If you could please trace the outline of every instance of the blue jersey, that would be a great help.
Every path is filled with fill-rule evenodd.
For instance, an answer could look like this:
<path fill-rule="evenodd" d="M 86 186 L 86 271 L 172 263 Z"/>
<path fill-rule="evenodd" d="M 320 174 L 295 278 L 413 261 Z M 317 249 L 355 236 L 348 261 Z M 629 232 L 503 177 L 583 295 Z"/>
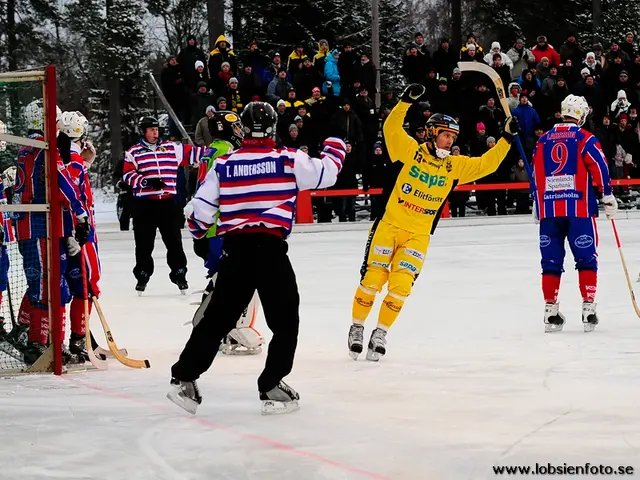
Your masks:
<path fill-rule="evenodd" d="M 606 195 L 611 194 L 610 180 L 606 158 L 596 137 L 576 124 L 564 123 L 556 125 L 539 139 L 533 154 L 533 180 L 536 188 L 534 199 L 540 221 L 545 218 L 570 217 L 587 218 L 598 214 L 598 203 L 593 186 Z"/>

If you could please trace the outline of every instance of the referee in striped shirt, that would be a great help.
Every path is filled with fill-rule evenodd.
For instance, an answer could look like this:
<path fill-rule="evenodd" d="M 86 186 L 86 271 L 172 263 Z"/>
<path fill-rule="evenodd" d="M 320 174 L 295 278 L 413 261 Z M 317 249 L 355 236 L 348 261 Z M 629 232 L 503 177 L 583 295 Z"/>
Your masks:
<path fill-rule="evenodd" d="M 141 137 L 139 143 L 131 147 L 125 154 L 123 173 L 123 182 L 132 188 L 134 197 L 132 207 L 136 262 L 133 273 L 137 280 L 136 289 L 141 296 L 154 272 L 154 262 L 152 257 L 157 229 L 167 249 L 167 263 L 170 269 L 170 279 L 185 295 L 188 288 L 186 276 L 187 270 L 187 260 L 183 249 L 181 233 L 182 208 L 177 199 L 178 172 L 180 168 L 198 165 L 206 149 L 163 140 L 159 139 L 159 124 L 157 118 L 146 116 L 139 119 L 138 128 Z"/>

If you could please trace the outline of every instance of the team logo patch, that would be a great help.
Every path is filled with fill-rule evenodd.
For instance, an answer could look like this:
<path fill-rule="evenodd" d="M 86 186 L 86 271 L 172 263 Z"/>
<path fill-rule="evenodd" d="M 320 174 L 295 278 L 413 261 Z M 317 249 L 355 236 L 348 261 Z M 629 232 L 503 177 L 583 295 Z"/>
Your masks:
<path fill-rule="evenodd" d="M 575 239 L 574 244 L 577 248 L 581 248 L 581 249 L 590 247 L 593 245 L 594 241 L 593 237 L 592 237 L 588 235 L 581 235 Z"/>
<path fill-rule="evenodd" d="M 424 255 L 420 252 L 414 249 L 406 248 L 404 249 L 405 253 L 421 261 L 425 260 L 424 259 Z"/>
<path fill-rule="evenodd" d="M 411 184 L 407 183 L 404 183 L 402 186 L 402 192 L 406 194 L 407 194 L 411 193 L 412 189 L 412 188 Z"/>
<path fill-rule="evenodd" d="M 545 235 L 540 235 L 539 240 L 541 249 L 542 248 L 549 246 L 551 244 L 551 240 L 549 236 Z"/>
<path fill-rule="evenodd" d="M 374 246 L 374 252 L 375 254 L 388 256 L 392 254 L 393 250 L 393 248 L 392 247 L 378 246 Z"/>
<path fill-rule="evenodd" d="M 388 269 L 389 265 L 390 264 L 386 262 L 382 262 L 374 261 L 370 263 L 372 264 L 370 265 L 375 266 L 381 267 L 385 269 Z"/>
<path fill-rule="evenodd" d="M 406 261 L 401 261 L 398 266 L 400 270 L 401 269 L 406 269 L 412 272 L 413 273 L 417 273 L 418 269 L 416 266 Z"/>

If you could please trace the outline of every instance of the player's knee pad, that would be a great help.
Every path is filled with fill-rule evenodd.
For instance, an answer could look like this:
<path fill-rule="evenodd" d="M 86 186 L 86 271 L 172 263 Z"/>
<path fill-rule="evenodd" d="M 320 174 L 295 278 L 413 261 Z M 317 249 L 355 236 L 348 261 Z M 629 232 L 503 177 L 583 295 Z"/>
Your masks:
<path fill-rule="evenodd" d="M 397 297 L 404 299 L 410 295 L 414 282 L 418 275 L 408 272 L 410 271 L 401 271 L 397 272 L 392 272 L 389 277 L 389 284 L 388 291 Z"/>
<path fill-rule="evenodd" d="M 377 268 L 367 268 L 360 283 L 361 287 L 378 292 L 382 291 L 382 288 L 387 282 L 389 278 L 389 273 L 385 270 Z"/>
<path fill-rule="evenodd" d="M 226 338 L 222 345 L 222 352 L 229 355 L 247 355 L 260 353 L 264 340 L 262 336 L 258 331 L 251 327 L 242 327 L 233 329 Z"/>

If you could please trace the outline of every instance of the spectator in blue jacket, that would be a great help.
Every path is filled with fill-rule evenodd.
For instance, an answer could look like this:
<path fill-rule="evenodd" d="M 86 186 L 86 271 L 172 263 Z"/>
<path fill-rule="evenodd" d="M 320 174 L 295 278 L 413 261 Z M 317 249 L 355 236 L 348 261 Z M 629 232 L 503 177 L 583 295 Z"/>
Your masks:
<path fill-rule="evenodd" d="M 528 100 L 528 96 L 522 93 L 519 100 L 519 104 L 512 112 L 513 116 L 518 119 L 521 130 L 522 141 L 526 145 L 530 139 L 534 138 L 534 131 L 537 126 L 540 125 L 540 119 L 538 114 Z"/>
<path fill-rule="evenodd" d="M 338 69 L 338 60 L 341 53 L 336 49 L 334 49 L 329 56 L 326 57 L 325 64 L 325 82 L 323 82 L 322 89 L 323 95 L 328 96 L 327 82 L 331 82 L 334 96 L 340 97 L 340 77 Z"/>

